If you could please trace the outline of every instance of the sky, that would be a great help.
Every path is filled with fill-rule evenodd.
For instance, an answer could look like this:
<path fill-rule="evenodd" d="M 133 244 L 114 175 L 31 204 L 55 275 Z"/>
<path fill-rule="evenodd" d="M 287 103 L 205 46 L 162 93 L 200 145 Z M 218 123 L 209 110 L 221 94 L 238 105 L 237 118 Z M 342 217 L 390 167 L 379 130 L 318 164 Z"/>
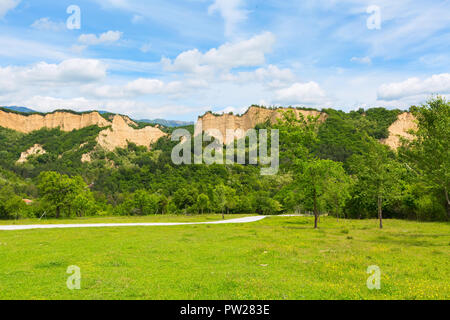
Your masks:
<path fill-rule="evenodd" d="M 136 119 L 161 118 L 183 120 L 194 120 L 206 111 L 243 113 L 251 104 L 270 106 L 298 106 L 318 108 L 332 108 L 348 111 L 360 108 L 381 107 L 407 109 L 411 106 L 423 103 L 435 93 L 450 98 L 450 0 L 283 0 L 89 0 L 54 1 L 46 0 L 0 0 L 0 105 L 24 106 L 43 112 L 64 108 L 79 111 L 102 110 L 129 115 Z"/>

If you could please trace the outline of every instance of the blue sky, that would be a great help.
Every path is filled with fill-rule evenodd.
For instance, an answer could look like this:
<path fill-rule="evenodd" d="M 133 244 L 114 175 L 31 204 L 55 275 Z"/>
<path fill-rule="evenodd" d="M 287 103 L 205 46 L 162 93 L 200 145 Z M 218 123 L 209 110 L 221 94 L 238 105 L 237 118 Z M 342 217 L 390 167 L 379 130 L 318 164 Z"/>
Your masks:
<path fill-rule="evenodd" d="M 423 1 L 401 0 L 307 0 L 303 1 L 247 0 L 94 0 L 88 1 L 0 0 L 0 105 L 20 105 L 43 111 L 59 108 L 69 108 L 80 111 L 98 109 L 127 114 L 135 118 L 163 118 L 191 120 L 208 110 L 241 113 L 251 104 L 304 106 L 320 108 L 331 107 L 348 111 L 362 107 L 406 108 L 424 102 L 431 94 L 441 94 L 450 98 L 450 0 Z M 81 11 L 80 29 L 67 29 L 67 7 L 77 5 Z"/>

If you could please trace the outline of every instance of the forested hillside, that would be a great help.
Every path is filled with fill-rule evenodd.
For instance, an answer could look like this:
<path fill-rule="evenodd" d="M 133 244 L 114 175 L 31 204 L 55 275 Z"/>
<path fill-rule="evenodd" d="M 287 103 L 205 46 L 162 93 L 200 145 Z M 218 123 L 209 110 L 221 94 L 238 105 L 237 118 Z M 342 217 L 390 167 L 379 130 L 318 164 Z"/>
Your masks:
<path fill-rule="evenodd" d="M 321 110 L 327 115 L 325 123 L 318 121 L 318 117 L 306 119 L 287 111 L 277 124 L 259 124 L 258 128 L 278 129 L 280 133 L 280 170 L 276 176 L 261 176 L 259 165 L 174 165 L 171 160 L 172 148 L 179 143 L 171 141 L 170 136 L 161 137 L 150 149 L 129 142 L 128 147 L 107 151 L 97 146 L 96 139 L 102 129 L 96 125 L 69 132 L 46 128 L 26 134 L 0 127 L 0 219 L 13 219 L 42 216 L 45 212 L 48 217 L 99 215 L 127 215 L 215 213 L 251 213 L 268 214 L 313 212 L 317 215 L 327 213 L 338 217 L 355 218 L 371 218 L 380 217 L 426 220 L 449 220 L 448 188 L 450 103 L 438 97 L 423 106 L 410 108 L 418 122 L 418 129 L 413 141 L 406 141 L 400 149 L 393 150 L 379 141 L 389 136 L 388 129 L 403 111 L 379 108 L 346 113 L 330 109 Z M 30 156 L 22 163 L 16 163 L 22 153 L 37 144 L 46 152 Z M 84 154 L 89 154 L 90 161 L 81 161 Z M 195 126 L 186 126 L 188 130 L 193 134 Z M 29 199 L 33 202 L 27 205 L 22 199 Z M 169 134 L 173 129 L 164 128 Z"/>

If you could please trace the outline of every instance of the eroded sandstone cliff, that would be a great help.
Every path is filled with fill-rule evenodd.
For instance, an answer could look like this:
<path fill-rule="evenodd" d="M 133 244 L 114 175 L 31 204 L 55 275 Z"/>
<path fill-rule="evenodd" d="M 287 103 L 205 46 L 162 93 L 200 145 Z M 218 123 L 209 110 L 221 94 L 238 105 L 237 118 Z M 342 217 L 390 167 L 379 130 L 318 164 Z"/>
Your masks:
<path fill-rule="evenodd" d="M 162 137 L 168 135 L 158 128 L 148 126 L 141 129 L 135 129 L 129 126 L 132 121 L 123 116 L 115 115 L 112 121 L 111 127 L 101 131 L 97 139 L 98 144 L 105 149 L 111 151 L 118 147 L 123 148 L 127 146 L 128 142 L 134 143 L 139 146 L 144 146 L 148 147 Z"/>
<path fill-rule="evenodd" d="M 401 137 L 410 140 L 414 137 L 408 132 L 411 130 L 417 130 L 417 126 L 416 119 L 411 113 L 406 112 L 399 115 L 397 119 L 388 129 L 390 134 L 388 138 L 381 141 L 382 143 L 387 145 L 393 149 L 398 149 L 401 145 Z"/>
<path fill-rule="evenodd" d="M 275 110 L 251 106 L 246 113 L 240 116 L 231 114 L 215 115 L 211 113 L 208 113 L 198 118 L 195 130 L 195 135 L 199 135 L 202 131 L 217 138 L 227 144 L 234 139 L 231 137 L 227 137 L 227 130 L 242 130 L 241 136 L 237 136 L 237 138 L 241 138 L 248 130 L 254 128 L 259 124 L 265 123 L 266 121 L 270 121 L 270 123 L 276 123 L 277 119 L 281 119 L 283 116 L 283 112 L 289 109 L 275 109 Z M 318 111 L 308 111 L 295 109 L 291 109 L 298 117 L 301 113 L 306 119 L 310 116 L 319 117 L 319 121 L 322 122 L 326 120 L 326 114 Z M 220 136 L 215 133 L 217 129 L 223 139 L 220 139 Z"/>
<path fill-rule="evenodd" d="M 281 119 L 283 115 L 282 111 L 291 110 L 297 115 L 302 114 L 306 119 L 310 116 L 319 117 L 319 122 L 324 122 L 327 118 L 326 113 L 315 111 L 309 111 L 294 109 L 278 109 L 272 110 L 253 106 L 244 114 L 240 116 L 231 114 L 215 115 L 211 113 L 207 113 L 203 116 L 199 117 L 195 129 L 195 135 L 197 135 L 202 131 L 212 136 L 217 138 L 227 144 L 234 139 L 226 135 L 227 130 L 235 130 L 242 129 L 242 134 L 238 138 L 243 137 L 248 130 L 254 128 L 259 124 L 264 123 L 269 120 L 272 123 L 276 123 L 277 119 Z M 381 143 L 385 144 L 394 149 L 398 149 L 401 144 L 401 138 L 412 139 L 412 135 L 407 132 L 417 129 L 416 118 L 410 113 L 406 112 L 399 115 L 397 120 L 389 128 L 390 136 L 386 139 L 381 140 Z"/>
<path fill-rule="evenodd" d="M 44 115 L 36 114 L 28 115 L 24 115 L 0 110 L 0 126 L 24 133 L 28 133 L 43 128 L 59 128 L 63 131 L 67 131 L 78 130 L 88 126 L 97 125 L 100 127 L 105 127 L 111 124 L 97 112 L 94 112 L 82 114 L 78 114 L 62 111 Z"/>
<path fill-rule="evenodd" d="M 41 145 L 37 144 L 36 144 L 29 149 L 21 153 L 21 155 L 17 163 L 23 163 L 27 162 L 28 158 L 29 157 L 33 155 L 41 155 L 46 153 L 46 152 Z"/>
<path fill-rule="evenodd" d="M 136 129 L 131 126 L 137 126 L 137 124 L 127 117 L 119 115 L 115 115 L 111 121 L 106 120 L 97 112 L 78 114 L 68 112 L 60 111 L 44 115 L 36 114 L 28 115 L 24 115 L 0 110 L 0 126 L 24 133 L 27 133 L 44 128 L 59 128 L 63 131 L 68 131 L 77 130 L 94 125 L 107 128 L 101 131 L 97 139 L 99 145 L 109 151 L 113 151 L 117 147 L 126 147 L 128 142 L 132 142 L 139 146 L 148 146 L 167 134 L 158 128 L 150 127 L 146 127 L 142 129 Z"/>

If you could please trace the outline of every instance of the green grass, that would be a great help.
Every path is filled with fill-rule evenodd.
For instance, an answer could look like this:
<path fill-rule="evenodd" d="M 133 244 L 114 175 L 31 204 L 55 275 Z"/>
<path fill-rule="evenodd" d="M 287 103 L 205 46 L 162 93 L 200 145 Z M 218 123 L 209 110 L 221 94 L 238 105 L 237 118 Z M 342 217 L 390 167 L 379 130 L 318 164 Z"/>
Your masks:
<path fill-rule="evenodd" d="M 140 216 L 126 216 L 104 217 L 86 217 L 78 218 L 76 217 L 67 219 L 53 219 L 55 218 L 48 219 L 44 218 L 40 220 L 36 219 L 4 220 L 0 220 L 0 225 L 20 225 L 43 224 L 84 224 L 107 223 L 143 223 L 176 222 L 200 222 L 217 221 L 222 220 L 222 215 L 212 214 L 206 214 L 204 215 L 162 215 Z M 247 214 L 248 215 L 225 215 L 226 220 L 252 216 Z"/>
<path fill-rule="evenodd" d="M 336 221 L 330 217 L 322 218 L 319 231 L 312 229 L 313 221 L 308 217 L 271 217 L 255 223 L 241 224 L 114 228 L 29 230 L 25 231 L 0 231 L 0 298 L 5 299 L 450 299 L 450 223 L 423 223 L 394 220 L 385 220 L 385 229 L 379 231 L 376 220 L 348 221 Z M 82 275 L 81 290 L 68 290 L 66 286 L 68 265 L 79 265 Z M 367 290 L 367 268 L 370 264 L 381 267 L 381 290 Z M 191 221 L 204 220 L 204 217 L 190 217 Z"/>

